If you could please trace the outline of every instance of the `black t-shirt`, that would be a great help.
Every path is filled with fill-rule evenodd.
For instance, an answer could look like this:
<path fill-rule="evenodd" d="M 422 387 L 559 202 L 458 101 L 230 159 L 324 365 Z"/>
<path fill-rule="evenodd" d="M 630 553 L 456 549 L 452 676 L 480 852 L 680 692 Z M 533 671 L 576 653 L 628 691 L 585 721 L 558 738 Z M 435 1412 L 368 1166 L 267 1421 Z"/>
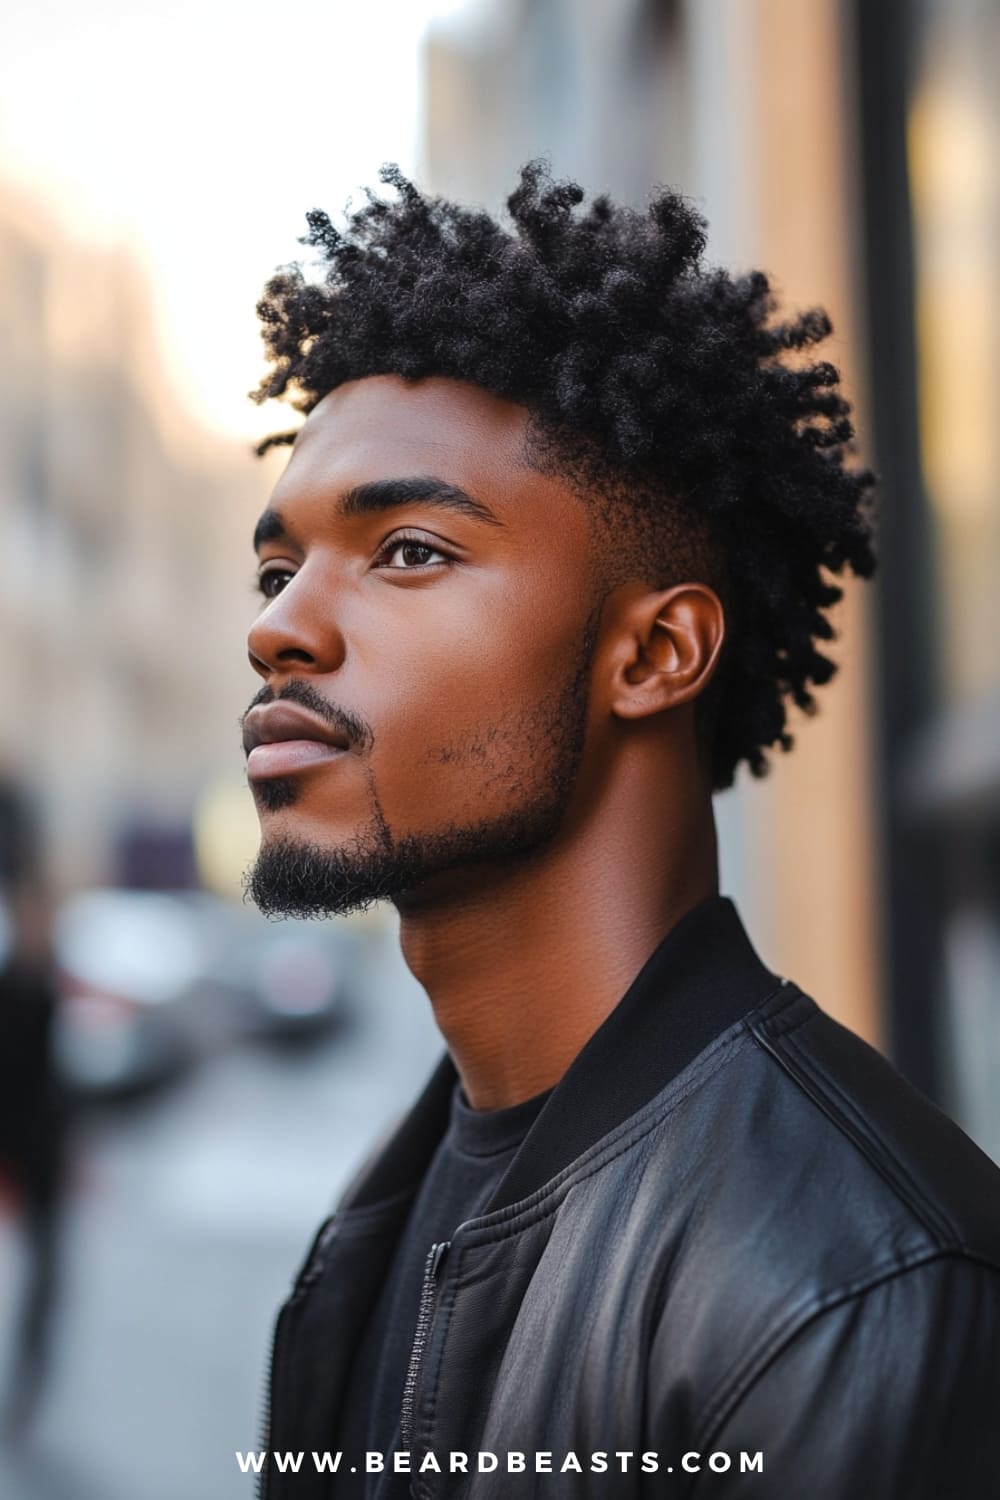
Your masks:
<path fill-rule="evenodd" d="M 484 1111 L 471 1108 L 459 1081 L 455 1083 L 448 1126 L 420 1186 L 387 1276 L 355 1358 L 336 1447 L 344 1453 L 333 1491 L 339 1500 L 407 1500 L 411 1475 L 392 1473 L 392 1451 L 402 1446 L 399 1432 L 403 1390 L 414 1338 L 425 1263 L 432 1244 L 450 1239 L 459 1224 L 481 1213 L 552 1089 L 507 1108 Z M 365 1474 L 365 1452 L 380 1452 L 385 1458 L 385 1472 Z"/>

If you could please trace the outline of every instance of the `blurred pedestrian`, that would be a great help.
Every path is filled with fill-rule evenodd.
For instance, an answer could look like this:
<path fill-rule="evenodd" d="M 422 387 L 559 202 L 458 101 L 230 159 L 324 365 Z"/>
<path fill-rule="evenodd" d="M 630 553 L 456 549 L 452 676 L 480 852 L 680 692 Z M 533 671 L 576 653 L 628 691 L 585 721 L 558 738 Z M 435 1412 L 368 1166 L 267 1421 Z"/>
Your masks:
<path fill-rule="evenodd" d="M 0 1407 L 0 1429 L 9 1443 L 26 1436 L 38 1407 L 50 1361 L 52 1319 L 56 1296 L 59 1218 L 67 1119 L 66 1100 L 55 1070 L 52 1043 L 58 998 L 49 945 L 48 903 L 36 870 L 25 856 L 23 842 L 16 857 L 9 836 L 5 843 L 5 881 L 0 886 L 5 932 L 0 959 L 0 1179 L 23 1227 L 27 1256 L 25 1280 Z"/>

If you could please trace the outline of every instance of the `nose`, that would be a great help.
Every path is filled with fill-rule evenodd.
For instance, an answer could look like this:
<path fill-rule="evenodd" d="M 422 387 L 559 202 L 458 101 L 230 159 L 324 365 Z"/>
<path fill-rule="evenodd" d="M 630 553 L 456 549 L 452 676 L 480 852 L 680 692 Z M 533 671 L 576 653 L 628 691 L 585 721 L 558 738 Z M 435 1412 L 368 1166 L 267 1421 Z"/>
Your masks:
<path fill-rule="evenodd" d="M 287 669 L 307 666 L 317 672 L 332 672 L 343 663 L 344 643 L 342 635 L 332 616 L 331 606 L 332 590 L 320 591 L 306 576 L 303 568 L 269 601 L 250 627 L 247 640 L 250 664 L 259 675 L 266 678 Z"/>

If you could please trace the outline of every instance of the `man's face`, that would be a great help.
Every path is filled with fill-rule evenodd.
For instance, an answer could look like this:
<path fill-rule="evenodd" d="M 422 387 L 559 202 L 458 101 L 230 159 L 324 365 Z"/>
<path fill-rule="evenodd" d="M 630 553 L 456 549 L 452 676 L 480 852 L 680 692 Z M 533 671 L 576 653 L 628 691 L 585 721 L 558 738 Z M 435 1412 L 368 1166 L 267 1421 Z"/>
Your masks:
<path fill-rule="evenodd" d="M 586 739 L 589 673 L 599 621 L 589 571 L 589 520 L 584 504 L 564 483 L 531 470 L 523 455 L 527 412 L 466 383 L 432 377 L 412 385 L 393 375 L 354 381 L 330 393 L 309 416 L 257 532 L 264 603 L 247 639 L 252 664 L 265 681 L 244 721 L 249 778 L 261 822 L 261 851 L 247 879 L 249 893 L 263 911 L 312 916 L 345 912 L 387 897 L 403 910 L 467 895 L 546 847 L 565 825 Z M 347 748 L 305 743 L 298 736 L 325 731 Z"/>

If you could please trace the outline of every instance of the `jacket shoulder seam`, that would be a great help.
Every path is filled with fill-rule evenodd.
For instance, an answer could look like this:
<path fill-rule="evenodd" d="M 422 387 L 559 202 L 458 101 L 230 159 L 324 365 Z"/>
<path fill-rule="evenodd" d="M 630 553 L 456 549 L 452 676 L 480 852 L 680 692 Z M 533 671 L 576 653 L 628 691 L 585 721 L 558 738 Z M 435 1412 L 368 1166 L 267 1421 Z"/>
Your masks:
<path fill-rule="evenodd" d="M 696 1427 L 695 1447 L 705 1447 L 717 1439 L 721 1430 L 775 1361 L 801 1336 L 826 1316 L 853 1302 L 857 1302 L 892 1281 L 909 1277 L 929 1266 L 951 1260 L 970 1266 L 1000 1278 L 1000 1266 L 983 1257 L 960 1248 L 939 1248 L 930 1250 L 902 1265 L 897 1261 L 883 1264 L 863 1277 L 822 1297 L 811 1299 L 788 1316 L 781 1325 L 759 1343 L 736 1373 L 728 1377 L 708 1403 L 700 1423 Z"/>
<path fill-rule="evenodd" d="M 751 1024 L 751 1031 L 756 1041 L 811 1101 L 854 1146 L 915 1218 L 941 1251 L 951 1248 L 974 1254 L 949 1220 L 928 1198 L 895 1154 L 869 1122 L 858 1111 L 833 1078 L 816 1066 L 793 1034 L 808 1021 L 814 1021 L 822 1012 L 810 1001 L 811 1009 L 800 1022 L 776 1035 L 770 1035 L 765 1024 Z"/>

